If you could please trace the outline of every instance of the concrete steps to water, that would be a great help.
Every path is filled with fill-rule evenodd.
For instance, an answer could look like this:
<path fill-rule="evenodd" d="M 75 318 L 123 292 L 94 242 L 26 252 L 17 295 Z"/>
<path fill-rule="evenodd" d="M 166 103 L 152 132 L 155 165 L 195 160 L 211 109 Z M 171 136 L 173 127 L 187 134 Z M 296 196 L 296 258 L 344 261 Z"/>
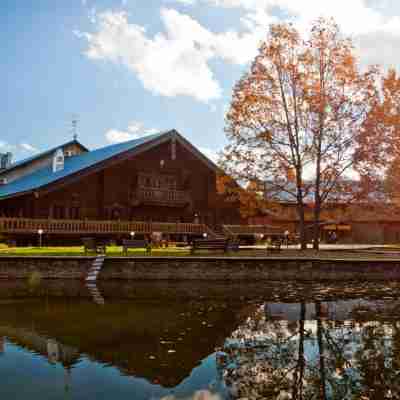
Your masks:
<path fill-rule="evenodd" d="M 104 264 L 105 257 L 103 256 L 98 256 L 94 261 L 90 269 L 89 270 L 85 280 L 87 281 L 85 282 L 95 282 Z"/>
<path fill-rule="evenodd" d="M 87 283 L 86 286 L 93 299 L 93 300 L 96 304 L 103 305 L 105 304 L 105 301 L 100 291 L 95 283 Z"/>

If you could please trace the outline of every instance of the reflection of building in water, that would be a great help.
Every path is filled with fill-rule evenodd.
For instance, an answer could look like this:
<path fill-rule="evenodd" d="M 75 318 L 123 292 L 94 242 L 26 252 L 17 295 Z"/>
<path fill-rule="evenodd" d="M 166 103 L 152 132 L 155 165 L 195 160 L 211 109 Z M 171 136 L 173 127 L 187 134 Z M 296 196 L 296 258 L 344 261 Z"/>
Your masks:
<path fill-rule="evenodd" d="M 239 324 L 238 311 L 244 307 L 241 301 L 231 305 L 213 300 L 196 299 L 189 302 L 178 301 L 174 298 L 158 300 L 151 297 L 150 301 L 137 302 L 129 301 L 111 300 L 103 307 L 98 307 L 90 301 L 68 302 L 67 304 L 55 300 L 48 306 L 40 302 L 20 303 L 12 307 L 3 307 L 0 315 L 0 334 L 10 337 L 12 342 L 40 354 L 52 363 L 61 362 L 65 367 L 79 360 L 79 353 L 83 354 L 91 360 L 116 367 L 124 375 L 133 376 L 171 388 L 180 384 L 206 358 L 215 352 L 215 346 L 221 346 L 226 338 Z M 33 326 L 36 332 L 46 332 L 47 337 L 40 337 L 29 329 Z M 88 291 L 83 287 L 85 297 Z M 2 325 L 8 327 L 3 330 Z"/>
<path fill-rule="evenodd" d="M 52 339 L 48 339 L 47 342 L 47 357 L 50 363 L 55 363 L 59 361 L 60 357 L 59 350 L 59 346 L 57 342 Z"/>
<path fill-rule="evenodd" d="M 93 300 L 96 304 L 103 305 L 105 304 L 105 301 L 102 295 L 100 290 L 97 286 L 95 282 L 89 282 L 91 283 L 86 283 L 86 286 Z"/>
<path fill-rule="evenodd" d="M 377 311 L 382 308 L 384 308 L 387 303 L 374 301 L 370 301 L 359 299 L 354 299 L 352 300 L 341 300 L 329 302 L 324 302 L 320 303 L 320 313 L 321 317 L 334 321 L 334 320 L 343 321 L 351 318 L 354 312 L 359 309 L 373 309 Z M 292 321 L 298 321 L 300 313 L 301 303 L 266 303 L 264 306 L 265 313 L 268 319 Z M 307 304 L 306 311 L 305 320 L 310 320 L 315 319 L 316 313 L 315 304 L 311 303 Z"/>
<path fill-rule="evenodd" d="M 6 337 L 10 342 L 44 357 L 51 363 L 60 363 L 67 369 L 72 367 L 79 362 L 80 356 L 78 350 L 72 347 L 64 345 L 51 338 L 40 335 L 33 331 L 26 330 L 21 328 L 16 328 L 5 326 L 0 326 L 0 339 Z"/>
<path fill-rule="evenodd" d="M 2 351 L 6 337 L 12 343 L 44 357 L 52 364 L 60 363 L 64 368 L 64 388 L 67 393 L 70 389 L 71 385 L 71 370 L 79 361 L 80 355 L 77 349 L 62 344 L 53 339 L 42 336 L 33 331 L 29 331 L 24 329 L 1 326 L 0 329 L 0 356 Z"/>
<path fill-rule="evenodd" d="M 0 336 L 0 357 L 3 353 L 4 355 L 5 347 L 5 338 L 4 336 Z"/>

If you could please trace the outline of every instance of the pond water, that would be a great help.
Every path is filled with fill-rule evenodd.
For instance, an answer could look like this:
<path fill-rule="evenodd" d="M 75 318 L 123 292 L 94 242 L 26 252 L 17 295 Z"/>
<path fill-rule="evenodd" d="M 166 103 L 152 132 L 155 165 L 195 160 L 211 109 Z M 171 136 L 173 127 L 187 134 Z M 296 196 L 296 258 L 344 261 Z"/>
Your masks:
<path fill-rule="evenodd" d="M 217 283 L 110 282 L 88 287 L 75 282 L 53 281 L 49 282 L 0 282 L 0 399 L 123 399 L 146 400 L 306 399 L 400 399 L 400 283 L 350 283 L 341 286 L 325 284 L 301 285 L 292 282 L 227 284 Z"/>

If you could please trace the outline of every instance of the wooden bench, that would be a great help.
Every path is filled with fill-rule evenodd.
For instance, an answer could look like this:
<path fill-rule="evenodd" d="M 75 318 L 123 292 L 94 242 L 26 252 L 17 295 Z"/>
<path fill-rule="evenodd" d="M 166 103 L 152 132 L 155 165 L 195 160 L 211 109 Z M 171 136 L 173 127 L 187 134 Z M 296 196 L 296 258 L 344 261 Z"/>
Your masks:
<path fill-rule="evenodd" d="M 237 251 L 239 248 L 239 241 L 235 240 L 234 241 L 226 239 L 198 239 L 193 241 L 193 244 L 191 250 L 192 255 L 197 250 L 223 250 L 224 252 L 231 251 Z"/>
<path fill-rule="evenodd" d="M 127 239 L 122 241 L 123 253 L 126 257 L 128 254 L 128 249 L 144 249 L 146 253 L 147 254 L 151 253 L 151 247 L 147 240 L 132 239 L 128 240 Z"/>
<path fill-rule="evenodd" d="M 227 251 L 235 251 L 235 252 L 239 251 L 240 241 L 239 239 L 229 239 L 227 245 Z"/>
<path fill-rule="evenodd" d="M 276 239 L 267 244 L 267 251 L 270 252 L 279 252 L 281 251 L 282 241 Z"/>
<path fill-rule="evenodd" d="M 93 252 L 97 254 L 106 254 L 106 244 L 102 241 L 98 241 L 94 238 L 82 238 L 82 242 L 84 247 L 85 254 L 86 256 L 89 252 Z"/>

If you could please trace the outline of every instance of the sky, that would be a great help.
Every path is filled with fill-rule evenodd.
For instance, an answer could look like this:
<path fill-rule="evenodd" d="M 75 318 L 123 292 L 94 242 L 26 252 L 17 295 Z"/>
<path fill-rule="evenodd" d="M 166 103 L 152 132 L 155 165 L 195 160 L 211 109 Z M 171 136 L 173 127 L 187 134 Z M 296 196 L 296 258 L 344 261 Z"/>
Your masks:
<path fill-rule="evenodd" d="M 176 129 L 213 160 L 226 143 L 224 128 L 224 116 L 231 99 L 233 85 L 248 69 L 271 23 L 289 21 L 305 32 L 312 21 L 321 16 L 334 17 L 344 33 L 353 39 L 362 65 L 381 64 L 385 67 L 397 67 L 400 59 L 400 2 L 395 0 L 96 0 L 0 0 L 0 47 L 2 51 L 0 66 L 0 81 L 3 95 L 0 101 L 0 115 L 2 126 L 0 137 L 0 152 L 11 151 L 16 161 L 72 139 L 71 120 L 78 118 L 78 139 L 91 149 L 158 131 Z"/>

